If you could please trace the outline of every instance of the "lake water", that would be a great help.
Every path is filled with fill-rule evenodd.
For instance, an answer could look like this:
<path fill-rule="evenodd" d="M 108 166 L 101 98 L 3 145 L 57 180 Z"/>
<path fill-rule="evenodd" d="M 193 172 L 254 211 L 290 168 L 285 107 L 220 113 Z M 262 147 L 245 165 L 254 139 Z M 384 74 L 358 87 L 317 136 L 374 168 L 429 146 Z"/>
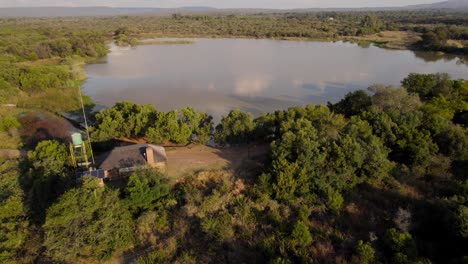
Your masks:
<path fill-rule="evenodd" d="M 446 72 L 455 78 L 468 78 L 468 67 L 465 58 L 436 56 L 430 53 L 415 53 L 411 51 L 387 50 L 371 46 L 364 48 L 354 44 L 346 43 L 234 39 L 196 39 L 195 44 L 153 45 L 145 45 L 134 48 L 124 48 L 112 46 L 105 63 L 87 65 L 86 70 L 89 78 L 84 85 L 84 90 L 98 105 L 111 106 L 116 102 L 126 100 L 142 104 L 153 104 L 157 109 L 165 111 L 190 106 L 214 115 L 216 120 L 231 109 L 238 108 L 257 114 L 298 105 L 313 104 L 325 104 L 329 101 L 336 102 L 350 91 L 366 88 L 375 83 L 398 86 L 401 80 L 411 72 L 424 73 Z"/>

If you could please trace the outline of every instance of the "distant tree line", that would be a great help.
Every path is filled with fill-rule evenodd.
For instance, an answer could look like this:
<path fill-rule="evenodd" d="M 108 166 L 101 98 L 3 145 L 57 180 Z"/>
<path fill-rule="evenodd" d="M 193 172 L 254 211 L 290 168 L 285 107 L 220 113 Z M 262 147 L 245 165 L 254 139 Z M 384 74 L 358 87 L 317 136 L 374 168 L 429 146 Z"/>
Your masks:
<path fill-rule="evenodd" d="M 105 17 L 45 19 L 4 19 L 0 20 L 5 27 L 0 33 L 0 53 L 10 54 L 25 60 L 77 54 L 81 56 L 97 57 L 107 54 L 103 39 L 112 40 L 119 45 L 137 45 L 136 39 L 143 36 L 174 36 L 227 37 L 282 38 L 337 39 L 378 33 L 382 31 L 410 31 L 424 34 L 424 41 L 413 48 L 461 53 L 466 52 L 467 19 L 465 10 L 420 10 L 415 11 L 310 12 L 298 13 L 259 14 L 244 15 L 237 13 L 222 15 L 184 15 L 176 14 L 172 16 L 123 16 L 109 18 Z M 448 43 L 449 40 L 457 40 L 459 44 Z M 55 24 L 60 22 L 60 28 Z"/>

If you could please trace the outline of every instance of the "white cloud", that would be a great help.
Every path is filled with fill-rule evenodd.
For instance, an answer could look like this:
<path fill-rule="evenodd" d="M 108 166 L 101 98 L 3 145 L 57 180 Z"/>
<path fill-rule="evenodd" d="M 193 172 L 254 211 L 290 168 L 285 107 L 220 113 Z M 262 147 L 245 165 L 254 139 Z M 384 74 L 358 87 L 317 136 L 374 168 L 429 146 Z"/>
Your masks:
<path fill-rule="evenodd" d="M 0 0 L 0 7 L 16 7 L 39 6 L 101 6 L 124 7 L 169 7 L 192 6 L 209 6 L 221 8 L 303 8 L 328 7 L 365 7 L 388 6 L 399 6 L 430 3 L 443 1 L 441 0 L 351 0 L 262 0 Z"/>
<path fill-rule="evenodd" d="M 264 91 L 270 87 L 272 83 L 271 78 L 269 78 L 265 76 L 255 76 L 257 77 L 249 78 L 243 78 L 236 81 L 234 93 L 235 94 L 239 96 L 254 97 L 264 93 Z"/>

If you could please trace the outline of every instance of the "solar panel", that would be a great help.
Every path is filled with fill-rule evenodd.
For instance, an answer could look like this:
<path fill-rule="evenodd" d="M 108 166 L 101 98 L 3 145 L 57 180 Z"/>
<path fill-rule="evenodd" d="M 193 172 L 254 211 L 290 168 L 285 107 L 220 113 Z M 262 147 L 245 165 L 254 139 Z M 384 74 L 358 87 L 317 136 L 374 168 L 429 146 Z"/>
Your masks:
<path fill-rule="evenodd" d="M 104 179 L 105 177 L 105 171 L 101 169 L 99 169 L 97 170 L 88 171 L 82 172 L 77 172 L 76 175 L 79 179 L 80 178 L 84 176 L 90 176 L 95 177 L 100 179 Z"/>

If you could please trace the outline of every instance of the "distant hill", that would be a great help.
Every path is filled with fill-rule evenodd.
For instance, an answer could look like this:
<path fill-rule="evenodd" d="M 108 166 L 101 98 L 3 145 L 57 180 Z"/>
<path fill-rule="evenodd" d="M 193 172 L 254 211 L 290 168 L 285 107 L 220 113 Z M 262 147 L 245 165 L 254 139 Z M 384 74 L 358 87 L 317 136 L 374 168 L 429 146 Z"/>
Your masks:
<path fill-rule="evenodd" d="M 183 13 L 206 12 L 217 9 L 209 7 L 192 7 L 170 8 L 123 8 L 101 7 L 24 7 L 14 8 L 10 7 L 8 8 L 0 8 L 0 17 L 59 17 L 82 16 L 113 16 L 124 15 L 147 14 L 162 14 Z"/>
<path fill-rule="evenodd" d="M 317 8 L 295 9 L 260 9 L 248 8 L 226 9 L 220 9 L 209 7 L 200 6 L 173 8 L 123 8 L 101 7 L 18 7 L 0 8 L 0 17 L 59 17 L 82 16 L 107 16 L 130 15 L 135 15 L 139 14 L 146 15 L 166 15 L 175 13 L 186 14 L 206 14 L 210 13 L 221 14 L 233 13 L 238 14 L 268 13 L 307 12 L 334 11 L 368 11 L 391 10 L 408 10 L 431 9 L 468 9 L 468 0 L 451 0 L 430 4 L 417 5 L 398 7 L 360 8 Z"/>
<path fill-rule="evenodd" d="M 408 6 L 408 8 L 415 9 L 464 9 L 468 8 L 468 0 L 451 0 L 447 1 L 430 4 L 418 5 Z"/>

